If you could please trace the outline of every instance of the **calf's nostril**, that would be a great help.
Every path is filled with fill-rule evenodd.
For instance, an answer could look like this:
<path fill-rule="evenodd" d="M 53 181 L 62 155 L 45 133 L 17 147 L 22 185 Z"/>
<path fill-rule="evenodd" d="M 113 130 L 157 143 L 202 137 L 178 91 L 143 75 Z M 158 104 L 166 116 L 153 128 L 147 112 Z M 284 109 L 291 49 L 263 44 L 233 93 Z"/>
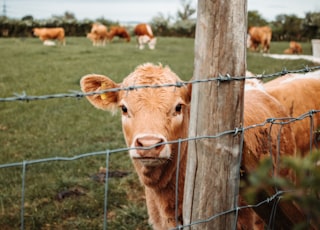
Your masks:
<path fill-rule="evenodd" d="M 160 150 L 164 147 L 164 143 L 165 141 L 161 138 L 149 136 L 144 136 L 146 137 L 137 138 L 135 142 L 135 147 L 153 147 L 158 150 Z"/>
<path fill-rule="evenodd" d="M 135 145 L 137 147 L 143 147 L 143 144 L 138 140 L 140 139 L 137 139 Z"/>
<path fill-rule="evenodd" d="M 161 150 L 164 146 L 164 141 L 162 140 L 158 142 L 155 147 L 157 150 Z"/>

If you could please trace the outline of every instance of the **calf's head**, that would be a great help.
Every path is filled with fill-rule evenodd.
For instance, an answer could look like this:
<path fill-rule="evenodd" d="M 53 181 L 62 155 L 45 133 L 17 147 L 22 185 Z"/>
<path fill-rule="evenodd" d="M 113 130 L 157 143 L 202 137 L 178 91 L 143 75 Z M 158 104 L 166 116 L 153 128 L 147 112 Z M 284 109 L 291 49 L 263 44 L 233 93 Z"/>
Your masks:
<path fill-rule="evenodd" d="M 96 107 L 100 109 L 113 111 L 117 109 L 121 110 L 123 132 L 127 146 L 132 148 L 129 152 L 141 180 L 147 185 L 151 183 L 158 183 L 161 178 L 166 174 L 169 178 L 173 175 L 177 163 L 178 149 L 184 153 L 186 149 L 186 143 L 166 143 L 181 138 L 186 138 L 188 134 L 189 115 L 191 94 L 191 87 L 184 85 L 180 87 L 140 87 L 147 85 L 152 85 L 175 84 L 181 81 L 178 76 L 167 67 L 147 63 L 139 66 L 120 83 L 116 83 L 109 78 L 104 76 L 95 74 L 84 76 L 80 82 L 82 91 L 86 93 L 98 91 L 119 88 L 123 90 L 120 90 L 87 96 L 87 99 Z M 152 175 L 152 181 L 147 179 Z M 134 89 L 128 89 L 128 87 L 134 87 Z"/>

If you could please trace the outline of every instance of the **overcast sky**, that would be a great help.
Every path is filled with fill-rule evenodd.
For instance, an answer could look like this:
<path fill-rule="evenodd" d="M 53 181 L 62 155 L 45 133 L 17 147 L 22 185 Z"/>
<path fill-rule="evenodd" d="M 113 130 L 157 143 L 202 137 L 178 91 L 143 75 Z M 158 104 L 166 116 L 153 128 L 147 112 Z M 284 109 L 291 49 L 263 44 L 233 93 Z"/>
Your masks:
<path fill-rule="evenodd" d="M 1 4 L 1 16 L 5 12 L 8 17 L 21 19 L 23 16 L 30 15 L 37 19 L 46 19 L 54 15 L 62 16 L 67 11 L 73 13 L 77 19 L 81 20 L 86 18 L 92 20 L 103 17 L 110 20 L 123 22 L 132 21 L 149 22 L 155 16 L 161 13 L 165 16 L 171 15 L 175 17 L 178 10 L 182 8 L 181 0 L 56 0 L 52 1 L 42 0 L 0 0 Z M 315 11 L 320 12 L 320 0 L 261 0 L 248 0 L 248 10 L 257 10 L 266 20 L 274 20 L 276 15 L 281 14 L 295 14 L 300 17 L 304 17 L 306 12 Z M 197 0 L 190 0 L 195 9 L 197 6 Z"/>

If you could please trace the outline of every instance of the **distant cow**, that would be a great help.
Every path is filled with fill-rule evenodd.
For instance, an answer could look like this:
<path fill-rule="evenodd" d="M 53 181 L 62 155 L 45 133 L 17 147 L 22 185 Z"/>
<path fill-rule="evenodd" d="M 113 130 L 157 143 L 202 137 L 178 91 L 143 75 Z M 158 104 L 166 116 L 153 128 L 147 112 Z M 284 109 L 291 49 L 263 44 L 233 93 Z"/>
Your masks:
<path fill-rule="evenodd" d="M 40 40 L 44 42 L 48 40 L 58 40 L 60 43 L 61 44 L 65 45 L 65 32 L 63 28 L 61 27 L 57 27 L 55 28 L 33 28 L 33 32 L 35 36 L 38 36 Z"/>
<path fill-rule="evenodd" d="M 148 45 L 150 49 L 154 49 L 156 44 L 157 39 L 154 37 L 151 26 L 148 24 L 143 23 L 135 26 L 134 30 L 134 34 L 136 35 L 139 48 L 140 49 L 144 49 L 145 44 L 149 44 Z"/>
<path fill-rule="evenodd" d="M 261 51 L 264 52 L 269 52 L 272 35 L 272 31 L 270 27 L 268 26 L 264 26 L 262 27 L 250 27 L 248 32 L 249 36 L 248 37 L 248 47 L 252 50 L 257 51 L 260 45 L 261 45 Z"/>
<path fill-rule="evenodd" d="M 145 188 L 146 199 L 150 223 L 154 229 L 168 229 L 173 228 L 182 223 L 183 198 L 187 151 L 187 142 L 174 143 L 175 140 L 188 138 L 188 134 L 192 85 L 188 84 L 181 87 L 176 87 L 173 91 L 172 87 L 143 88 L 127 91 L 111 91 L 100 95 L 94 94 L 86 97 L 96 108 L 113 111 L 117 108 L 121 109 L 123 131 L 127 146 L 131 148 L 129 153 L 140 180 Z M 281 155 L 295 156 L 297 151 L 293 128 L 291 123 L 282 126 L 276 123 L 272 124 L 268 123 L 245 131 L 244 136 L 242 163 L 243 174 L 249 173 L 256 168 L 261 160 L 271 155 L 274 167 L 278 166 Z M 147 63 L 139 66 L 120 83 L 116 83 L 109 78 L 102 75 L 93 74 L 85 76 L 81 79 L 81 88 L 84 93 L 117 88 L 126 88 L 131 86 L 148 85 L 174 84 L 181 81 L 179 77 L 168 68 Z M 261 87 L 251 87 L 246 90 L 244 97 L 244 127 L 263 123 L 269 118 L 289 118 L 289 113 L 287 107 L 283 105 L 274 97 L 269 94 Z M 280 203 L 275 217 L 277 226 L 281 229 L 282 221 L 288 221 L 287 216 L 292 223 L 297 222 L 301 216 L 298 209 L 291 203 Z M 254 215 L 246 214 L 239 210 L 238 229 L 264 229 L 260 218 Z M 280 170 L 277 175 L 292 179 L 295 177 L 290 170 Z M 272 215 L 271 205 L 270 209 L 266 208 L 259 209 L 265 214 Z M 178 186 L 178 204 L 177 211 L 175 206 L 176 186 Z M 176 169 L 179 161 L 179 179 L 176 178 Z M 296 87 L 304 88 L 302 83 Z M 182 153 L 177 154 L 179 148 Z M 284 93 L 287 91 L 282 88 Z M 281 213 L 282 217 L 277 216 Z"/>
<path fill-rule="evenodd" d="M 285 54 L 293 54 L 293 50 L 289 48 L 286 49 L 282 52 Z"/>
<path fill-rule="evenodd" d="M 291 41 L 289 44 L 289 48 L 288 48 L 285 50 L 284 51 L 285 54 L 300 54 L 302 53 L 302 49 L 301 44 L 294 41 Z"/>
<path fill-rule="evenodd" d="M 117 37 L 125 39 L 128 42 L 130 42 L 130 36 L 126 29 L 127 28 L 125 28 L 121 26 L 113 26 L 110 28 L 110 32 L 108 34 L 108 38 L 111 42 L 116 35 Z"/>
<path fill-rule="evenodd" d="M 95 46 L 105 46 L 106 42 L 106 41 L 108 37 L 107 27 L 104 25 L 97 23 L 95 23 L 92 25 L 91 32 L 87 34 L 87 38 L 91 40 L 94 47 Z"/>

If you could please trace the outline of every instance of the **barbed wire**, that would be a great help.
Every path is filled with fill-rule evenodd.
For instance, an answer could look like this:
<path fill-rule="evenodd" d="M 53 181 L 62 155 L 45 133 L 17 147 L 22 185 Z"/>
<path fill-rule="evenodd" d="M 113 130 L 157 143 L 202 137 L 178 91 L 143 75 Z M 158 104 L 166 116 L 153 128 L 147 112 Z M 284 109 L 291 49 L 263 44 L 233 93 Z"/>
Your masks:
<path fill-rule="evenodd" d="M 0 98 L 0 102 L 4 102 L 27 101 L 25 102 L 40 100 L 56 99 L 65 98 L 81 98 L 87 96 L 91 96 L 110 92 L 127 91 L 131 91 L 136 89 L 147 88 L 175 87 L 181 87 L 188 84 L 195 84 L 211 82 L 215 81 L 219 82 L 234 81 L 239 81 L 252 79 L 256 79 L 260 80 L 277 77 L 283 76 L 287 74 L 300 73 L 308 73 L 316 70 L 320 70 L 320 66 L 312 66 L 314 67 L 305 66 L 304 68 L 296 70 L 288 70 L 285 68 L 281 71 L 271 74 L 260 74 L 253 76 L 232 76 L 228 74 L 224 75 L 220 74 L 217 77 L 199 80 L 195 80 L 185 81 L 167 84 L 151 85 L 139 85 L 120 88 L 115 88 L 84 93 L 79 91 L 74 90 L 70 90 L 70 93 L 63 93 L 47 95 L 43 95 L 37 96 L 27 95 L 25 91 L 21 93 L 13 93 L 14 97 L 8 97 Z"/>

